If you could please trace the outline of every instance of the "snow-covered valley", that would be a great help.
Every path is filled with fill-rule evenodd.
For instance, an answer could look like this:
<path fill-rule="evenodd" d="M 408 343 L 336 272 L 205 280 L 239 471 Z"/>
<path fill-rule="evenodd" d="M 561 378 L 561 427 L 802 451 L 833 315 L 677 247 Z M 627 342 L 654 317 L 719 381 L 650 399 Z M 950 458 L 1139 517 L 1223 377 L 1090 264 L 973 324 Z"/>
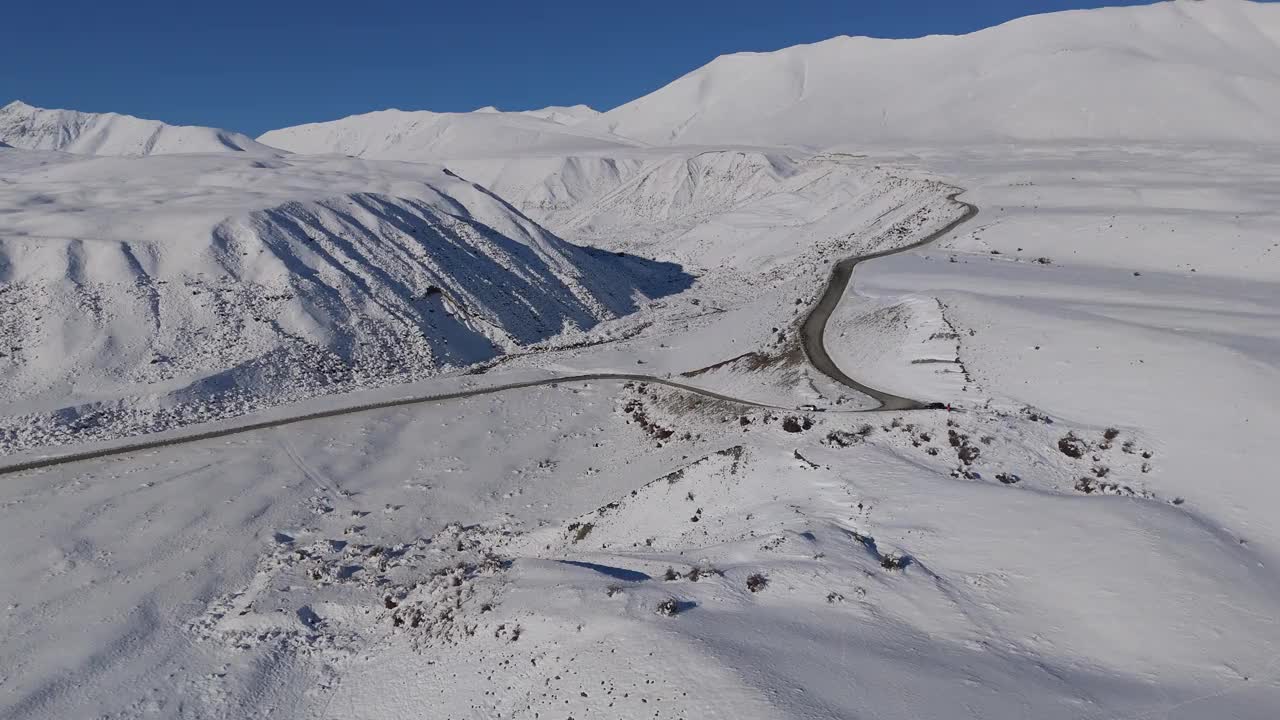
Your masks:
<path fill-rule="evenodd" d="M 1 126 L 0 224 L 0 718 L 1175 718 L 1273 719 L 1280 711 L 1280 550 L 1271 449 L 1280 420 L 1280 149 L 1271 135 L 1280 7 L 1231 0 L 1036 16 L 964 37 L 893 41 L 847 38 L 771 53 L 724 57 L 649 96 L 602 114 L 580 106 L 521 112 L 381 112 L 270 132 L 231 148 L 138 146 L 134 123 L 16 108 L 42 122 Z M 1089 102 L 1091 114 L 987 111 L 1038 102 L 1046 66 L 1072 81 L 1054 103 Z M 953 123 L 954 134 L 902 119 L 886 135 L 859 114 L 883 105 Z M 1199 112 L 1150 123 L 1176 93 L 1197 100 Z M 854 87 L 840 84 L 865 62 L 900 74 Z M 848 286 L 828 284 L 838 260 L 885 254 L 857 264 Z M 813 341 L 839 370 L 872 396 L 821 370 Z M 910 399 L 904 410 L 882 410 L 881 397 Z M 939 63 L 964 69 L 942 83 Z"/>

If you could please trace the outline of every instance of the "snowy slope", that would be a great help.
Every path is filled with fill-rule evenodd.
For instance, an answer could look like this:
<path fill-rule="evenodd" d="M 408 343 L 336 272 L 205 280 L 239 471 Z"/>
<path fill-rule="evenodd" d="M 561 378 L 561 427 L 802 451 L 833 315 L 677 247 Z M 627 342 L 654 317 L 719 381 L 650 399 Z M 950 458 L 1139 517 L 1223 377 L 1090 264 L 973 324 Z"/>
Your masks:
<path fill-rule="evenodd" d="M 553 121 L 567 125 L 574 125 L 599 116 L 600 112 L 586 105 L 579 104 L 571 106 L 550 106 L 536 110 L 520 111 L 521 114 Z"/>
<path fill-rule="evenodd" d="M 198 412 L 242 411 L 257 404 L 470 365 L 549 339 L 586 332 L 599 322 L 633 312 L 647 298 L 683 288 L 689 281 L 675 266 L 587 251 L 562 241 L 485 190 L 437 168 L 336 158 L 259 159 L 216 155 L 133 158 L 87 158 L 33 150 L 0 155 L 0 338 L 0 384 L 10 443 L 24 444 L 14 434 L 43 432 L 20 413 L 67 408 L 75 426 L 126 422 L 151 402 L 122 402 L 139 394 L 206 407 Z M 66 414 L 45 419 L 65 426 Z"/>
<path fill-rule="evenodd" d="M 468 113 L 439 113 L 424 111 L 383 110 L 327 122 L 309 124 L 269 131 L 258 138 L 261 143 L 298 153 L 313 154 L 335 153 L 367 158 L 413 161 L 441 161 L 473 157 L 502 157 L 523 153 L 556 154 L 630 147 L 636 143 L 599 132 L 560 122 L 566 118 L 581 116 L 585 110 L 552 108 L 528 113 L 499 112 L 491 107 Z"/>
<path fill-rule="evenodd" d="M 18 100 L 0 108 L 0 140 L 14 147 L 100 155 L 139 155 L 224 152 L 245 152 L 261 155 L 280 155 L 277 150 L 263 146 L 245 135 L 221 129 L 195 126 L 177 126 L 115 113 L 87 113 L 70 110 L 46 109 L 30 106 Z"/>
<path fill-rule="evenodd" d="M 624 370 L 642 365 L 654 376 L 670 373 L 695 386 L 785 407 L 809 402 L 819 406 L 868 407 L 875 404 L 811 368 L 799 343 L 800 325 L 825 285 L 833 262 L 846 257 L 898 247 L 921 239 L 962 215 L 964 207 L 948 199 L 956 188 L 933 180 L 915 178 L 841 154 L 810 155 L 754 149 L 674 149 L 642 149 L 616 158 L 638 162 L 621 181 L 585 188 L 578 203 L 566 209 L 542 206 L 531 211 L 559 235 L 584 245 L 677 264 L 700 279 L 692 291 L 656 304 L 646 315 L 652 330 L 582 351 L 560 353 L 553 362 L 582 371 Z M 500 187 L 516 190 L 520 164 L 512 160 L 496 178 Z M 561 187 L 561 174 L 534 188 Z M 506 368 L 537 361 L 538 357 L 516 358 Z M 470 173 L 478 164 L 465 162 L 462 172 Z M 930 386 L 920 397 L 939 397 Z M 523 166 L 529 170 L 545 167 L 541 162 Z"/>
<path fill-rule="evenodd" d="M 1158 497 L 1086 496 L 1071 489 L 1073 462 L 1053 449 L 1051 438 L 1069 429 L 1098 442 L 1102 429 L 974 413 L 847 418 L 828 412 L 808 431 L 791 433 L 768 413 L 697 404 L 653 387 L 575 383 L 415 408 L 402 408 L 7 478 L 0 486 L 1 560 L 9 581 L 0 585 L 0 656 L 9 658 L 0 712 L 9 718 L 235 718 L 270 709 L 280 717 L 737 718 L 1269 718 L 1280 698 L 1274 662 L 1280 585 L 1261 555 L 1189 510 Z M 993 438 L 977 463 L 985 481 L 948 476 L 948 431 Z M 626 412 L 637 403 L 656 421 L 688 432 L 657 443 Z M 1104 453 L 1122 483 L 1141 461 L 1117 445 Z M 845 446 L 826 440 L 833 432 L 853 436 L 862 421 L 872 429 Z M 1005 485 L 989 475 L 1015 468 L 1026 480 Z"/>
<path fill-rule="evenodd" d="M 841 142 L 909 141 L 917 144 L 980 140 L 1053 140 L 1076 139 L 1280 142 L 1280 5 L 1230 0 L 1199 2 L 1181 0 L 1149 6 L 1066 12 L 1028 17 L 964 36 L 935 36 L 906 40 L 843 37 L 768 53 L 726 55 L 656 91 L 582 125 L 651 143 L 740 143 L 828 147 Z"/>
<path fill-rule="evenodd" d="M 474 158 L 451 160 L 448 166 L 463 176 L 492 190 L 527 215 L 546 225 L 558 217 L 569 214 L 594 199 L 616 189 L 652 160 L 653 156 L 642 153 L 615 150 L 598 153 L 577 153 L 569 155 L 519 155 L 502 158 Z"/>
<path fill-rule="evenodd" d="M 843 39 L 766 55 L 730 56 L 652 96 L 599 119 L 549 108 L 543 118 L 486 109 L 424 127 L 374 113 L 316 133 L 316 151 L 448 159 L 448 167 L 332 156 L 87 158 L 36 150 L 0 151 L 0 452 L 147 432 L 256 410 L 253 420 L 582 372 L 637 372 L 780 407 L 768 408 L 633 381 L 567 382 L 349 414 L 2 476 L 0 484 L 0 717 L 11 718 L 471 717 L 1140 719 L 1275 718 L 1280 704 L 1280 533 L 1274 447 L 1280 420 L 1280 151 L 1237 141 L 1272 141 L 1277 8 L 1226 1 L 1032 17 L 970 36 L 902 41 Z M 957 218 L 956 189 L 981 212 L 933 245 L 860 264 L 825 333 L 832 359 L 862 382 L 955 409 L 848 414 L 866 404 L 813 370 L 796 338 L 836 259 L 908 244 Z M 619 117 L 644 141 L 707 142 L 699 147 L 624 147 L 600 133 Z M 855 154 L 799 151 L 796 144 L 860 147 L 866 140 L 909 141 Z M 406 381 L 414 382 L 261 410 L 291 399 Z M 491 358 L 482 375 L 436 372 Z"/>

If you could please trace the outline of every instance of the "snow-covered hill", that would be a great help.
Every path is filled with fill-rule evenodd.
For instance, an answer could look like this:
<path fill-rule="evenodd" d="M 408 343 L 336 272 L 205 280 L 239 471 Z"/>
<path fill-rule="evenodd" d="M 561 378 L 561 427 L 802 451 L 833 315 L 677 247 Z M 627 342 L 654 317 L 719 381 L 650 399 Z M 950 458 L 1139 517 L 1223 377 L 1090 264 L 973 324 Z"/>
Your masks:
<path fill-rule="evenodd" d="M 1204 2 L 1181 0 L 1148 6 L 1065 12 L 1028 17 L 964 36 L 935 36 L 906 40 L 843 37 L 768 53 L 743 53 L 723 56 L 656 91 L 582 125 L 651 143 L 741 143 L 827 147 L 853 142 L 907 141 L 917 144 L 981 140 L 1104 140 L 1280 142 L 1280 5 L 1231 0 Z"/>
<path fill-rule="evenodd" d="M 309 154 L 91 157 L 33 149 L 0 149 L 0 463 L 103 447 L 81 443 L 166 431 L 180 442 L 22 471 L 0 468 L 0 718 L 470 717 L 1014 719 L 1275 718 L 1280 704 L 1280 533 L 1274 447 L 1280 420 L 1280 149 L 1276 125 L 1277 7 L 1213 0 L 1034 17 L 968 36 L 892 41 L 844 38 L 778 53 L 732 56 L 601 118 L 585 107 L 443 115 L 391 111 L 277 132 Z M 814 367 L 807 315 L 838 294 L 823 343 L 836 366 L 866 385 L 947 408 L 850 414 L 871 404 Z M 836 260 L 923 242 L 934 242 L 859 265 L 848 285 L 830 281 Z M 612 127 L 654 144 L 628 145 Z"/>
<path fill-rule="evenodd" d="M 630 147 L 637 144 L 600 131 L 586 129 L 575 123 L 595 112 L 583 106 L 572 108 L 548 108 L 539 111 L 501 112 L 491 107 L 467 113 L 443 113 L 389 109 L 326 122 L 309 124 L 269 131 L 258 138 L 261 143 L 298 153 L 313 154 L 335 153 L 374 159 L 417 161 L 439 161 L 475 157 L 505 157 L 518 154 L 559 154 Z"/>
<path fill-rule="evenodd" d="M 162 122 L 113 113 L 88 113 L 71 110 L 38 108 L 19 101 L 14 101 L 0 109 L 0 143 L 20 148 L 63 151 L 72 153 L 104 155 L 149 155 L 158 154 L 244 152 L 263 155 L 280 155 L 279 151 L 263 146 L 244 134 L 209 127 L 168 125 Z"/>
<path fill-rule="evenodd" d="M 450 161 L 449 166 L 463 176 L 492 190 L 526 214 L 544 224 L 556 217 L 572 212 L 593 199 L 617 188 L 655 157 L 645 152 L 616 151 L 610 152 L 563 155 L 518 156 L 502 158 L 473 158 Z"/>
<path fill-rule="evenodd" d="M 539 109 L 524 111 L 520 111 L 521 114 L 549 120 L 568 125 L 573 125 L 600 116 L 600 112 L 584 104 L 579 104 L 571 106 L 550 106 Z"/>
<path fill-rule="evenodd" d="M 0 156 L 0 394 L 5 415 L 57 411 L 104 425 L 129 421 L 119 415 L 146 411 L 138 393 L 209 406 L 214 414 L 350 386 L 400 380 L 483 361 L 534 343 L 588 330 L 600 321 L 632 313 L 640 302 L 687 286 L 689 279 L 674 266 L 586 250 L 562 241 L 484 189 L 439 168 L 341 158 L 213 156 L 92 158 L 38 151 L 13 151 Z"/>

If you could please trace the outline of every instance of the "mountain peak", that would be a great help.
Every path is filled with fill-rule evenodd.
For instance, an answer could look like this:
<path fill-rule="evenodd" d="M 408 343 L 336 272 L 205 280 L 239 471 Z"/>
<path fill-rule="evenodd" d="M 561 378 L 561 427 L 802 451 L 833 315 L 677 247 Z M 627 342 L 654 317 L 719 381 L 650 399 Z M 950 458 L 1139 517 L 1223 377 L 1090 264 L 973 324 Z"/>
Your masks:
<path fill-rule="evenodd" d="M 279 151 L 263 146 L 242 134 L 216 128 L 196 126 L 179 126 L 117 113 L 89 113 L 72 110 L 39 108 L 17 99 L 0 109 L 0 141 L 19 148 L 63 151 L 76 154 L 123 155 L 242 152 L 278 156 Z"/>
<path fill-rule="evenodd" d="M 894 39 L 840 37 L 772 52 L 725 55 L 657 90 L 583 124 L 654 144 L 730 143 L 827 147 L 853 143 L 927 143 L 1092 140 L 1129 140 L 1248 143 L 1280 143 L 1280 5 L 1224 0 L 1220 2 L 1179 2 L 1033 15 L 965 35 Z"/>
<path fill-rule="evenodd" d="M 581 121 L 599 114 L 584 105 L 573 108 L 554 107 L 520 112 L 506 112 L 490 107 L 467 113 L 448 113 L 383 111 L 352 116 L 334 121 L 301 125 L 269 131 L 258 138 L 261 143 L 303 154 L 345 154 L 364 158 L 437 162 L 468 158 L 509 156 L 528 152 L 574 154 L 579 152 L 634 147 L 636 143 L 602 131 L 584 128 Z"/>

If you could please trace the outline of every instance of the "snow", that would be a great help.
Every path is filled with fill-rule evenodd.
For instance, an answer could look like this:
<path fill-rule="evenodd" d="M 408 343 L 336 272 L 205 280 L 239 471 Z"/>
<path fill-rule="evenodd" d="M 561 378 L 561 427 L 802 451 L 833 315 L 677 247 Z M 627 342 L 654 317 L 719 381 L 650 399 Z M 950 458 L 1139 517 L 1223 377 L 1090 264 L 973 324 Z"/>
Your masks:
<path fill-rule="evenodd" d="M 845 36 L 768 53 L 742 53 L 723 56 L 654 92 L 608 112 L 583 126 L 655 144 L 735 143 L 824 147 L 845 143 L 1096 140 L 1278 142 L 1280 137 L 1280 6 L 1243 0 L 1177 1 L 1144 6 L 1067 12 L 1027 17 L 967 35 L 895 40 Z"/>
<path fill-rule="evenodd" d="M 6 280 L 0 296 L 0 332 L 6 339 L 0 371 L 2 445 L 9 451 L 51 442 L 66 431 L 102 438 L 241 413 L 256 407 L 474 365 L 546 340 L 578 338 L 601 322 L 634 313 L 644 301 L 682 290 L 692 280 L 675 265 L 634 258 L 625 262 L 564 242 L 481 188 L 439 168 L 338 158 L 289 157 L 267 161 L 239 155 L 194 155 L 133 158 L 86 158 L 58 153 L 20 152 L 0 157 L 0 263 Z"/>
<path fill-rule="evenodd" d="M 820 711 L 843 717 L 871 706 L 883 717 L 948 717 L 960 700 L 974 717 L 1129 715 L 1168 710 L 1173 717 L 1238 716 L 1274 703 L 1275 580 L 1256 568 L 1255 552 L 1168 501 L 1083 496 L 1048 478 L 1071 478 L 1070 462 L 1047 447 L 1032 487 L 957 480 L 919 466 L 934 460 L 906 440 L 927 431 L 944 450 L 948 418 L 965 433 L 998 435 L 982 462 L 997 466 L 1066 428 L 995 416 L 917 414 L 911 431 L 886 425 L 851 447 L 825 446 L 819 438 L 849 421 L 826 415 L 810 431 L 792 435 L 756 412 L 747 431 L 657 391 L 603 384 L 562 386 L 429 408 L 386 411 L 153 454 L 38 473 L 6 483 L 1 511 L 14 541 L 5 545 L 6 656 L 24 658 L 8 677 L 14 715 L 56 716 L 77 710 L 112 716 L 230 716 L 271 709 L 290 715 L 394 716 L 418 707 L 469 708 L 486 716 L 541 713 L 803 717 Z M 619 409 L 635 399 L 658 420 L 697 430 L 700 438 L 658 446 Z M 42 539 L 36 528 L 61 525 L 62 517 L 83 518 L 72 536 Z M 881 567 L 885 556 L 911 558 L 901 571 Z M 654 612 L 668 597 L 678 600 L 674 618 Z M 746 579 L 759 572 L 768 584 L 752 593 Z M 69 668 L 76 684 L 45 681 Z"/>
<path fill-rule="evenodd" d="M 534 110 L 520 111 L 521 114 L 553 121 L 567 125 L 574 125 L 599 116 L 600 112 L 586 105 L 579 104 L 571 106 L 551 106 Z"/>
<path fill-rule="evenodd" d="M 372 159 L 430 162 L 442 162 L 462 158 L 494 158 L 520 154 L 566 154 L 588 150 L 600 150 L 631 147 L 637 143 L 602 132 L 585 129 L 576 122 L 566 123 L 566 119 L 585 117 L 585 111 L 573 108 L 557 108 L 521 113 L 500 112 L 492 107 L 469 113 L 442 113 L 391 109 L 353 116 L 329 122 L 315 123 L 269 131 L 258 137 L 260 143 L 297 153 L 314 154 L 336 153 Z"/>
<path fill-rule="evenodd" d="M 1159 439 L 1156 458 L 1160 471 L 1152 485 L 1168 497 L 1178 497 L 1270 561 L 1280 549 L 1280 534 L 1257 510 L 1277 501 L 1269 470 L 1269 449 L 1280 414 L 1280 321 L 1274 301 L 1280 254 L 1274 233 L 1279 205 L 1276 150 L 1239 151 L 1181 147 L 1105 147 L 989 153 L 978 150 L 921 152 L 911 163 L 928 165 L 972 189 L 964 197 L 985 208 L 974 223 L 938 249 L 869 263 L 860 281 L 867 292 L 890 296 L 926 289 L 943 302 L 958 333 L 960 356 L 974 381 L 965 394 L 970 403 L 1016 399 L 1069 418 L 1105 417 L 1111 423 L 1140 428 Z M 1051 258 L 1049 266 L 1031 262 L 1042 255 Z"/>
<path fill-rule="evenodd" d="M 242 152 L 257 155 L 275 156 L 281 154 L 242 134 L 215 128 L 191 126 L 177 126 L 115 113 L 89 113 L 67 110 L 36 108 L 20 101 L 15 101 L 0 108 L 0 141 L 14 147 L 44 150 L 59 150 L 72 153 L 106 155 L 149 155 L 158 154 Z"/>
<path fill-rule="evenodd" d="M 390 111 L 279 132 L 299 154 L 214 153 L 118 158 L 26 149 L 0 151 L 0 379 L 6 462 L 124 444 L 145 432 L 168 438 L 448 393 L 479 393 L 316 418 L 10 474 L 0 484 L 0 717 L 460 717 L 775 718 L 1274 718 L 1280 705 L 1280 550 L 1273 448 L 1280 417 L 1280 170 L 1275 87 L 1276 7 L 1225 0 L 1042 15 L 966 36 L 897 41 L 844 38 L 784 51 L 726 57 L 652 95 L 598 117 L 584 109 L 443 114 Z M 979 213 L 930 245 L 860 263 L 824 334 L 836 365 L 867 386 L 952 408 L 859 414 L 876 403 L 816 372 L 801 347 L 800 328 L 839 258 L 910 246 L 964 215 L 964 201 Z M 906 113 L 877 131 L 885 102 Z M 599 372 L 646 378 L 566 379 Z"/>

